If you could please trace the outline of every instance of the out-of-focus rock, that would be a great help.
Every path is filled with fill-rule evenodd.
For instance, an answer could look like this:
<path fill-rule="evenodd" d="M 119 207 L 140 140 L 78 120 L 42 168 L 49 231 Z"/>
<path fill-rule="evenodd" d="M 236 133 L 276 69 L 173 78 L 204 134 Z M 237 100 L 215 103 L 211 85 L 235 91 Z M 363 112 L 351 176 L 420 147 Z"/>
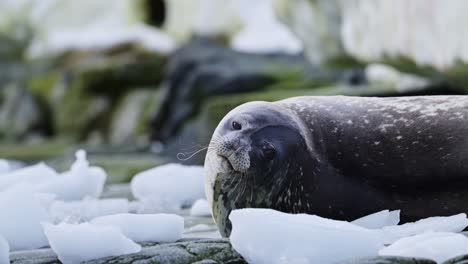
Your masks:
<path fill-rule="evenodd" d="M 109 131 L 109 143 L 118 145 L 135 143 L 136 142 L 147 142 L 148 125 L 150 120 L 151 112 L 156 106 L 159 101 L 159 91 L 152 89 L 135 89 L 137 90 L 131 91 L 124 96 L 119 103 L 112 118 Z"/>
<path fill-rule="evenodd" d="M 48 116 L 43 110 L 37 99 L 25 89 L 19 86 L 15 83 L 12 83 L 0 89 L 0 138 L 14 140 L 19 139 L 23 139 L 32 133 L 41 133 L 41 131 L 49 130 L 47 120 Z"/>
<path fill-rule="evenodd" d="M 301 55 L 293 55 L 281 53 L 256 54 L 234 51 L 201 38 L 182 47 L 169 58 L 168 69 L 162 87 L 163 89 L 160 102 L 152 119 L 152 139 L 163 141 L 176 134 L 187 121 L 196 115 L 208 97 L 258 91 L 279 83 L 289 83 L 276 89 L 286 89 L 312 88 L 338 82 L 348 82 L 348 73 L 329 71 L 313 66 Z"/>

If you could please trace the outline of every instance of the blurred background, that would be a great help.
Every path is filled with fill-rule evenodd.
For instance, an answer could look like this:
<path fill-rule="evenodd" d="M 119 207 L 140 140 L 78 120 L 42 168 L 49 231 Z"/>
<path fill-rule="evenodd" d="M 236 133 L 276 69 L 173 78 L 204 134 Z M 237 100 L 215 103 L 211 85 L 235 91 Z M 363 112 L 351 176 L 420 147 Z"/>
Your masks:
<path fill-rule="evenodd" d="M 173 0 L 0 0 L 0 157 L 27 163 L 44 160 L 58 169 L 67 168 L 77 147 L 86 149 L 92 161 L 109 171 L 111 182 L 122 182 L 141 170 L 172 161 L 194 164 L 203 164 L 204 152 L 189 158 L 191 154 L 207 146 L 213 130 L 224 115 L 237 105 L 254 100 L 272 101 L 299 95 L 333 95 L 390 96 L 468 93 L 468 32 L 465 25 L 468 2 L 463 0 L 392 0 Z"/>

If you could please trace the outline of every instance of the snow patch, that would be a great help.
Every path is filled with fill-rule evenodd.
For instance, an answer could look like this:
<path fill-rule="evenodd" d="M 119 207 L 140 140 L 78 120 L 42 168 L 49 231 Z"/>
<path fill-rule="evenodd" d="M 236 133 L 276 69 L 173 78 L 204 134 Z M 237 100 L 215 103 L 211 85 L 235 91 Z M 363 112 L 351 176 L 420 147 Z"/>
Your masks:
<path fill-rule="evenodd" d="M 285 25 L 277 20 L 274 10 L 272 0 L 258 0 L 254 1 L 242 0 L 231 0 L 230 2 L 233 8 L 240 17 L 244 25 L 243 29 L 232 38 L 231 43 L 231 47 L 236 50 L 255 53 L 266 53 L 283 52 L 291 54 L 298 54 L 303 50 L 303 46 L 301 42 Z"/>
<path fill-rule="evenodd" d="M 58 54 L 70 50 L 83 50 L 104 49 L 127 43 L 136 43 L 151 51 L 167 54 L 173 51 L 176 46 L 174 40 L 162 32 L 152 27 L 143 24 L 124 28 L 93 28 L 77 30 L 66 29 L 49 33 L 45 42 L 36 42 L 30 48 L 29 53 L 31 57 L 39 57 L 51 54 Z"/>

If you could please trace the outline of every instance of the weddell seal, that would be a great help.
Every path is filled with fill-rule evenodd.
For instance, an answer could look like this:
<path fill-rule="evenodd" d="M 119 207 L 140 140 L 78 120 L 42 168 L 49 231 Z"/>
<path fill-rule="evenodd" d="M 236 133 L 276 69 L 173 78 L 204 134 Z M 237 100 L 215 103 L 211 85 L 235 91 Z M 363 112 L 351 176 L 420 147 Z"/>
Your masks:
<path fill-rule="evenodd" d="M 214 218 L 223 236 L 229 236 L 231 228 L 228 216 L 232 209 L 247 208 L 270 208 L 289 213 L 306 213 L 339 220 L 352 220 L 385 209 L 401 209 L 401 222 L 412 221 L 431 216 L 456 214 L 462 212 L 468 213 L 468 96 L 434 96 L 379 98 L 336 96 L 313 96 L 292 98 L 275 102 L 250 102 L 237 107 L 225 116 L 214 132 L 205 161 L 206 180 L 205 187 L 207 198 L 211 205 Z"/>

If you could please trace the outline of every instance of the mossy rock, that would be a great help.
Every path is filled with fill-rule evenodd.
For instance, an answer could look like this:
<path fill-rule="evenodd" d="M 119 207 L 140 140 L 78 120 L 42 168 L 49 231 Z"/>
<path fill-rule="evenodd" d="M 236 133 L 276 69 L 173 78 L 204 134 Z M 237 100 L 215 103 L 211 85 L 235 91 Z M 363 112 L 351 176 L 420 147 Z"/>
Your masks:
<path fill-rule="evenodd" d="M 88 93 L 85 91 L 86 83 L 79 77 L 71 81 L 70 85 L 67 85 L 66 81 L 55 88 L 62 90 L 57 93 L 62 94 L 52 103 L 52 107 L 55 118 L 55 130 L 59 135 L 63 135 L 75 138 L 77 140 L 84 140 L 93 130 L 102 131 L 106 130 L 108 118 L 108 113 L 111 111 L 112 103 L 111 99 L 105 96 L 95 96 Z"/>
<path fill-rule="evenodd" d="M 387 64 L 404 73 L 409 73 L 424 77 L 428 79 L 433 83 L 445 84 L 449 89 L 446 93 L 453 93 L 468 94 L 468 64 L 464 62 L 460 61 L 455 62 L 454 65 L 444 70 L 440 70 L 428 65 L 420 65 L 410 58 L 403 56 L 394 57 L 386 56 L 380 62 Z"/>
<path fill-rule="evenodd" d="M 131 59 L 121 57 L 108 59 L 99 63 L 90 65 L 85 65 L 79 72 L 79 77 L 83 83 L 84 89 L 87 93 L 115 96 L 123 93 L 134 87 L 151 86 L 156 86 L 163 78 L 164 67 L 166 63 L 166 59 L 163 55 L 149 53 L 133 54 Z"/>
<path fill-rule="evenodd" d="M 34 95 L 25 89 L 22 82 L 12 83 L 0 89 L 0 95 L 1 99 L 0 106 L 0 138 L 3 140 L 25 140 L 32 134 L 37 135 L 41 134 L 47 125 L 48 114 Z"/>
<path fill-rule="evenodd" d="M 123 96 L 118 102 L 113 114 L 108 133 L 108 141 L 112 144 L 116 144 L 120 145 L 125 144 L 132 144 L 141 139 L 146 142 L 148 131 L 148 126 L 153 109 L 155 109 L 157 104 L 159 101 L 159 90 L 150 87 L 148 88 L 136 89 Z"/>

